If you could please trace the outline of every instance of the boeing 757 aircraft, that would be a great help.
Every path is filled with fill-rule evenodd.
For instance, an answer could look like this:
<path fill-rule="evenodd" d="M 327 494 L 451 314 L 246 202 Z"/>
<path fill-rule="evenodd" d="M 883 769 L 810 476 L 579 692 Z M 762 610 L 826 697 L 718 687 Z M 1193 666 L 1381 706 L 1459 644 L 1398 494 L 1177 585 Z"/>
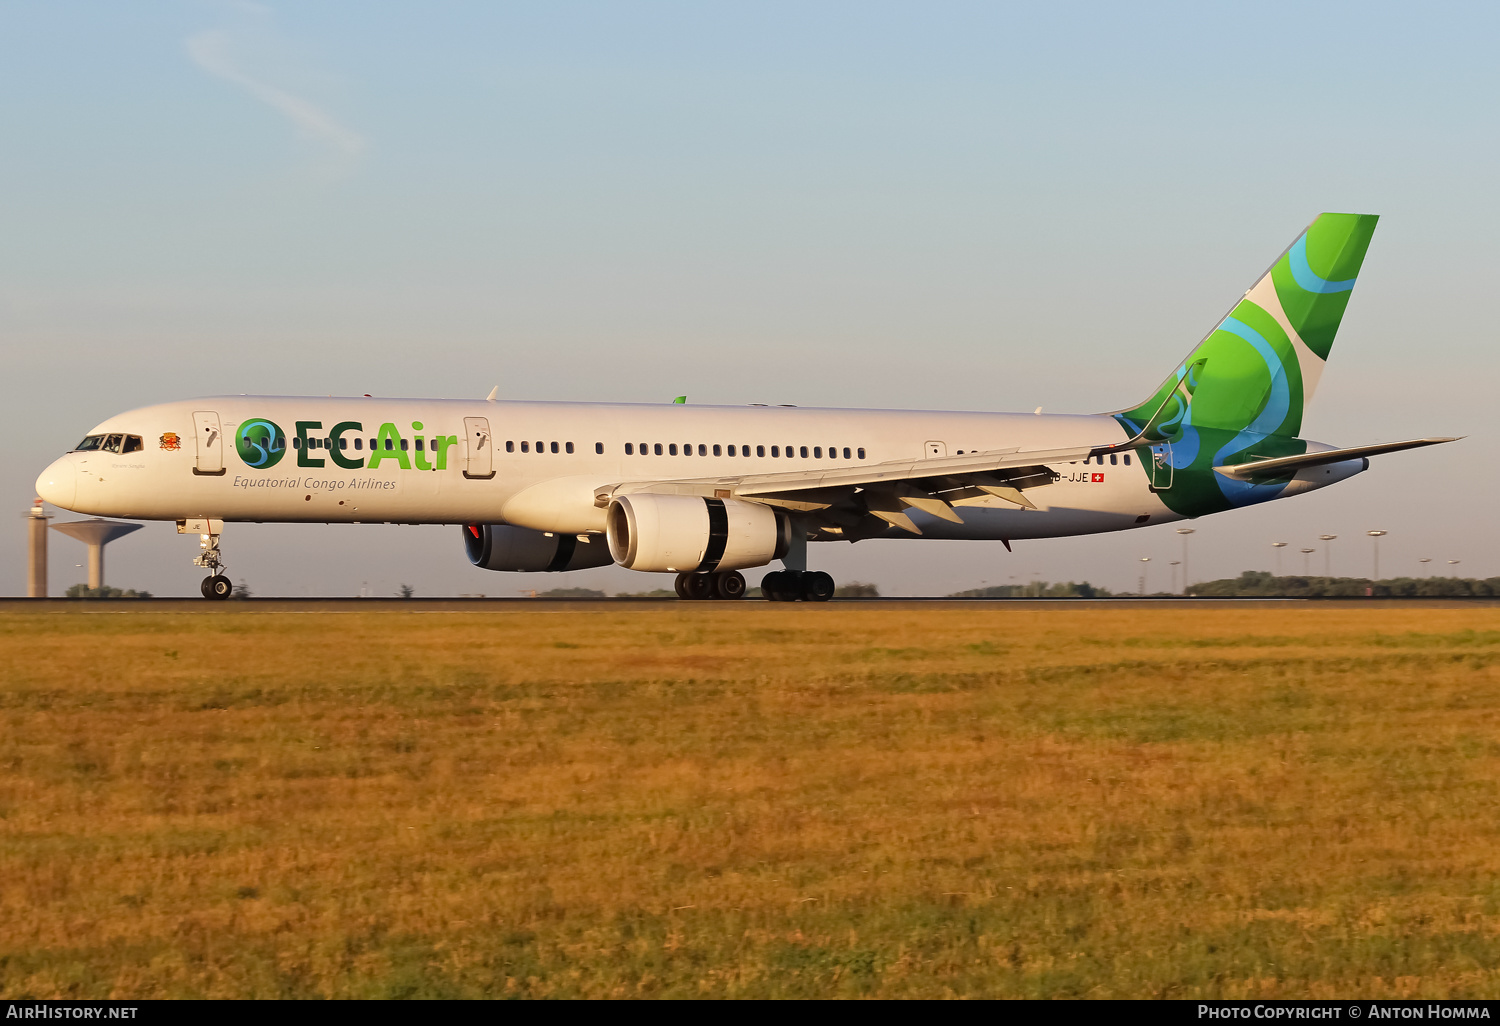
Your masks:
<path fill-rule="evenodd" d="M 204 597 L 223 599 L 232 594 L 220 541 L 226 524 L 237 522 L 459 524 L 469 561 L 490 570 L 556 572 L 618 564 L 635 571 L 674 573 L 681 598 L 740 598 L 746 591 L 741 569 L 783 563 L 761 583 L 771 601 L 827 600 L 835 589 L 829 574 L 807 570 L 807 543 L 889 537 L 1014 541 L 1109 532 L 1197 517 L 1322 488 L 1366 470 L 1369 456 L 1454 440 L 1431 438 L 1340 448 L 1299 437 L 1304 413 L 1319 380 L 1378 218 L 1325 212 L 1308 227 L 1144 402 L 1113 414 L 1063 415 L 497 401 L 414 399 L 221 396 L 149 406 L 106 419 L 40 475 L 36 492 L 57 507 L 102 516 L 177 522 L 179 533 L 199 535 Z"/>

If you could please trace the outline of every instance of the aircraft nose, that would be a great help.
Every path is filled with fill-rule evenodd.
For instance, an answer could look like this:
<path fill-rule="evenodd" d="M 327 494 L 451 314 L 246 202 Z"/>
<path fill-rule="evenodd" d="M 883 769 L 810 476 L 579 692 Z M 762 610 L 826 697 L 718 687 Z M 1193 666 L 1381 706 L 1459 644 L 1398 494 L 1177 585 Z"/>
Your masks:
<path fill-rule="evenodd" d="M 47 502 L 55 506 L 70 509 L 76 498 L 77 486 L 77 471 L 71 461 L 64 457 L 53 462 L 39 477 L 36 482 L 36 494 Z"/>

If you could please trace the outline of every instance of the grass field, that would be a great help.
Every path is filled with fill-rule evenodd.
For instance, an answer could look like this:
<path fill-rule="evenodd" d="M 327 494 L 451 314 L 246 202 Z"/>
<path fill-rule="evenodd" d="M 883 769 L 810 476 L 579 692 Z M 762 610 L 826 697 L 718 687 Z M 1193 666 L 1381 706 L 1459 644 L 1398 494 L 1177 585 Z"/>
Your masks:
<path fill-rule="evenodd" d="M 0 613 L 0 993 L 7 997 L 902 996 L 1496 996 L 1500 991 L 1500 616 L 1497 608 L 1063 607 L 622 603 L 462 612 L 277 613 L 254 610 Z"/>

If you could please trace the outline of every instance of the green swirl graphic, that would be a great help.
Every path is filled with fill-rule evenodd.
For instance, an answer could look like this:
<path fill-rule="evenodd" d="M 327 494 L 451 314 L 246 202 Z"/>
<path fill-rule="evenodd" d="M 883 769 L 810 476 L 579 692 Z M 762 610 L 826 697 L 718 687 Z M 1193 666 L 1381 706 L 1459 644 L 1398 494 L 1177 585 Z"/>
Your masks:
<path fill-rule="evenodd" d="M 273 422 L 265 419 L 252 419 L 242 423 L 236 435 L 235 448 L 240 458 L 247 466 L 257 469 L 268 469 L 275 466 L 285 454 L 286 438 L 281 428 Z"/>

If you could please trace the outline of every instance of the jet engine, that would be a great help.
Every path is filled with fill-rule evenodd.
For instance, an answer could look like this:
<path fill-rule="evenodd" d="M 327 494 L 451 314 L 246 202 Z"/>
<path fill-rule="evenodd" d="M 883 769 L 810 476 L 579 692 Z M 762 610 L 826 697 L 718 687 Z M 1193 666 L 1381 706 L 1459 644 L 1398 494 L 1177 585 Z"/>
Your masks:
<path fill-rule="evenodd" d="M 595 536 L 587 543 L 574 534 L 546 533 L 508 525 L 470 524 L 462 527 L 467 556 L 474 565 L 488 570 L 526 572 L 553 572 L 583 569 L 609 565 L 612 561 L 608 545 L 603 537 Z"/>
<path fill-rule="evenodd" d="M 629 569 L 650 572 L 709 573 L 764 565 L 787 554 L 791 539 L 789 519 L 766 505 L 738 500 L 674 494 L 641 493 L 618 496 L 610 504 L 607 515 L 607 536 L 610 553 L 616 563 Z"/>

